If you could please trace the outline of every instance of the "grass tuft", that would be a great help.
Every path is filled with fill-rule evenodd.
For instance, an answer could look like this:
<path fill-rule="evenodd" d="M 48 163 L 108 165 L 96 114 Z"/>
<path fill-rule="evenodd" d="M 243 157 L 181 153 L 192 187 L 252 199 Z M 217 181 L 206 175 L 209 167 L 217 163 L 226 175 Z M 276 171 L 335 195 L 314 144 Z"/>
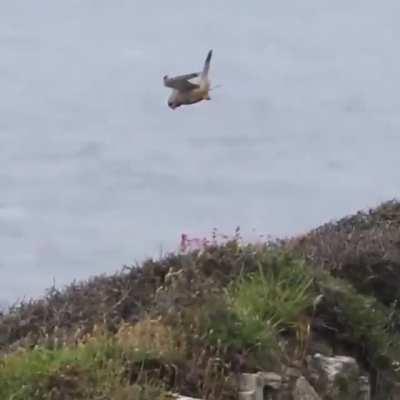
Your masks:
<path fill-rule="evenodd" d="M 279 336 L 284 333 L 294 334 L 296 338 L 300 337 L 297 332 L 304 330 L 304 317 L 309 311 L 315 297 L 312 272 L 303 262 L 292 258 L 286 254 L 262 250 L 257 253 L 258 271 L 242 275 L 231 283 L 225 291 L 225 299 L 211 302 L 205 306 L 208 332 L 208 340 L 214 345 L 219 344 L 235 352 L 246 353 L 248 363 L 247 367 L 252 369 L 271 367 L 281 351 L 279 345 Z"/>
<path fill-rule="evenodd" d="M 310 271 L 302 261 L 291 258 L 284 254 L 271 254 L 267 252 L 260 257 L 259 266 L 259 271 L 240 278 L 228 290 L 229 301 L 234 312 L 243 322 L 262 321 L 277 334 L 287 329 L 294 329 L 298 326 L 299 318 L 312 304 L 314 297 L 312 288 L 313 278 Z"/>

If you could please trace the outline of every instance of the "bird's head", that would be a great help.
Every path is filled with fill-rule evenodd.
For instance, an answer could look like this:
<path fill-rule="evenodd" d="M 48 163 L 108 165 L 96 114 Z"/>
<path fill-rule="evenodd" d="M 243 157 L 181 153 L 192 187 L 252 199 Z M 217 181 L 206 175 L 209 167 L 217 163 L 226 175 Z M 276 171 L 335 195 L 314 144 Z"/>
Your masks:
<path fill-rule="evenodd" d="M 176 102 L 171 100 L 168 101 L 168 106 L 173 110 L 181 106 L 181 103 Z"/>

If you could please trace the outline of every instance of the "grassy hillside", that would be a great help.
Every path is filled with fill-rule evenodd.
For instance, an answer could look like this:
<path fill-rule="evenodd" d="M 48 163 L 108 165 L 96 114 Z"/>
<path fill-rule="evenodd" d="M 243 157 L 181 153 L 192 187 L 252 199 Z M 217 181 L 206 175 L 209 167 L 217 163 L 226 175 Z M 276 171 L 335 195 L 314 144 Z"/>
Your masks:
<path fill-rule="evenodd" d="M 87 282 L 74 283 L 60 291 L 52 287 L 44 298 L 16 305 L 0 318 L 0 398 L 17 400 L 28 399 L 168 399 L 171 392 L 212 399 L 234 399 L 237 392 L 237 376 L 239 372 L 265 370 L 281 372 L 284 367 L 293 365 L 301 369 L 307 356 L 317 351 L 326 354 L 346 354 L 355 357 L 372 378 L 374 399 L 389 399 L 392 389 L 400 383 L 400 317 L 398 301 L 400 288 L 400 204 L 392 200 L 376 209 L 327 224 L 302 237 L 260 244 L 243 244 L 238 235 L 223 243 L 213 240 L 201 243 L 197 250 L 185 250 L 158 260 L 148 260 L 141 265 L 125 268 L 117 275 L 96 277 Z"/>

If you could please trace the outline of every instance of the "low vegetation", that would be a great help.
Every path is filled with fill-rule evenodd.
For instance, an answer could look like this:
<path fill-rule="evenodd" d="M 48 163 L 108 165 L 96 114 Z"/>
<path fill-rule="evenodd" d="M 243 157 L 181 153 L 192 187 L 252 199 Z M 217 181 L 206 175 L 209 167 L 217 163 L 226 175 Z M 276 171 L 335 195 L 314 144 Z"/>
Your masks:
<path fill-rule="evenodd" d="M 5 356 L 0 367 L 0 398 L 5 399 L 25 400 L 58 399 L 106 399 L 146 399 L 161 398 L 167 394 L 161 384 L 142 381 L 139 376 L 136 382 L 131 382 L 130 376 L 136 368 L 138 374 L 145 360 L 151 359 L 151 355 L 140 349 L 127 347 L 116 338 L 108 335 L 96 334 L 81 341 L 77 344 L 50 349 L 39 345 L 32 350 L 24 349 Z"/>
<path fill-rule="evenodd" d="M 283 366 L 295 364 L 300 367 L 315 349 L 324 349 L 326 354 L 346 354 L 354 356 L 373 378 L 373 399 L 389 399 L 392 388 L 400 382 L 400 315 L 398 305 L 398 284 L 389 281 L 400 275 L 399 247 L 400 208 L 397 202 L 389 202 L 372 211 L 326 225 L 301 238 L 257 244 L 243 244 L 237 231 L 235 237 L 220 243 L 214 235 L 211 241 L 197 241 L 194 249 L 189 246 L 158 261 L 150 260 L 139 266 L 127 267 L 115 276 L 95 278 L 88 282 L 75 283 L 63 290 L 51 289 L 43 299 L 19 304 L 0 317 L 0 398 L 13 400 L 110 399 L 167 399 L 178 393 L 210 399 L 234 399 L 237 393 L 237 373 L 244 371 L 270 370 L 279 372 Z"/>

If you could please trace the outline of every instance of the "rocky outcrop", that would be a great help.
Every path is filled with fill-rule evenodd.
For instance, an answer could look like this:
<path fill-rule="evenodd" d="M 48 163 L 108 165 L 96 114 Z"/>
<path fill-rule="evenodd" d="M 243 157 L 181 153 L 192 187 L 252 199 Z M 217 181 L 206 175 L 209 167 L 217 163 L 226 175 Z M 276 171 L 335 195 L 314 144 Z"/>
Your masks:
<path fill-rule="evenodd" d="M 243 373 L 240 377 L 239 385 L 240 389 L 239 400 L 371 400 L 369 377 L 363 374 L 358 364 L 354 358 L 345 356 L 336 356 L 328 357 L 317 353 L 308 358 L 306 368 L 287 368 L 280 374 L 273 372 Z"/>
<path fill-rule="evenodd" d="M 321 397 L 317 394 L 315 390 L 306 379 L 302 376 L 296 380 L 295 386 L 293 390 L 293 400 L 321 400 Z"/>
<path fill-rule="evenodd" d="M 370 385 L 368 376 L 363 375 L 357 362 L 354 358 L 346 356 L 340 356 L 328 357 L 317 353 L 308 358 L 308 367 L 310 374 L 310 381 L 324 399 L 357 400 L 370 400 Z"/>
<path fill-rule="evenodd" d="M 279 400 L 283 397 L 277 397 L 282 386 L 283 377 L 273 372 L 260 372 L 253 374 L 247 373 L 241 374 L 240 379 L 239 386 L 240 390 L 239 395 L 239 400 L 254 400 L 275 399 Z"/>

